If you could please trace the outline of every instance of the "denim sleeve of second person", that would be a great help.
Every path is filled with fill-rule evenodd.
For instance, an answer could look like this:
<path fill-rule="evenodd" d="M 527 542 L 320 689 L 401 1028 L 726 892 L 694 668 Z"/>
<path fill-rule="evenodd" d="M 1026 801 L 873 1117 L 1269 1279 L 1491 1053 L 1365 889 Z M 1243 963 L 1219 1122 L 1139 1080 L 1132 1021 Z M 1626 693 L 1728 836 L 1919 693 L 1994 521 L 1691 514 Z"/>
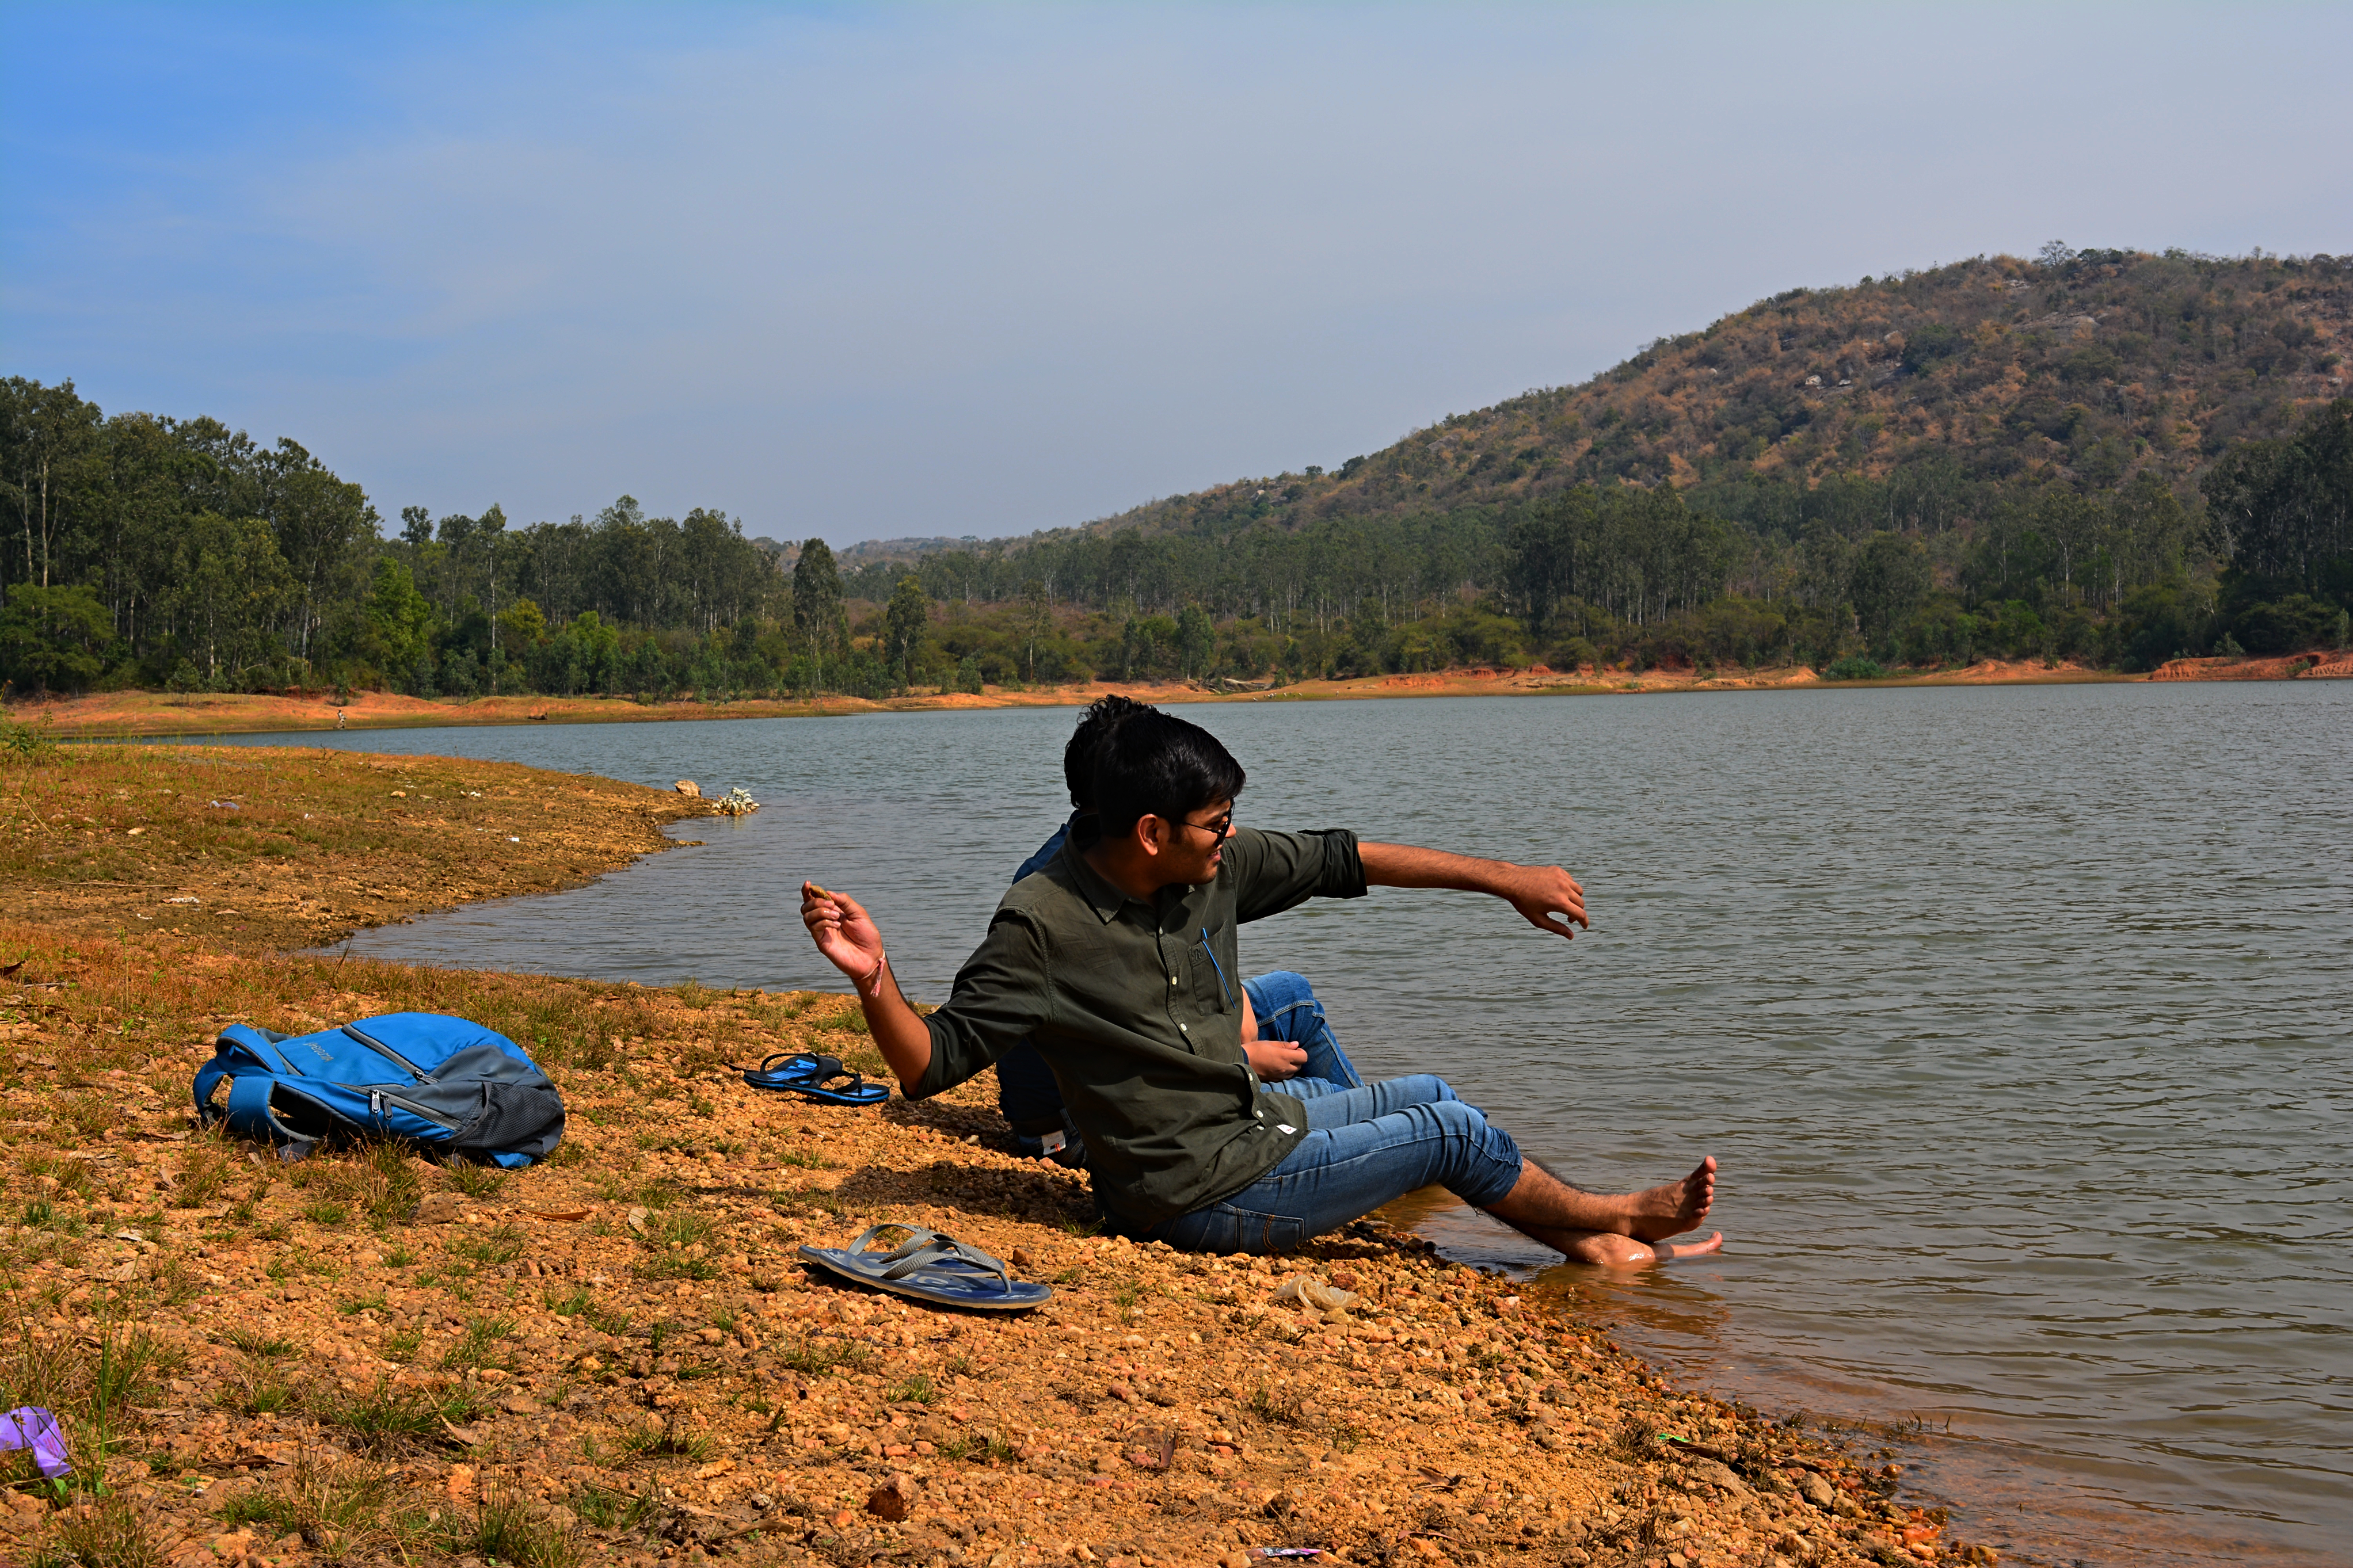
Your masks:
<path fill-rule="evenodd" d="M 1018 869 L 1012 879 L 1015 883 L 1042 869 L 1052 861 L 1060 852 L 1071 831 L 1071 822 L 1067 820 Z"/>
<path fill-rule="evenodd" d="M 1343 829 L 1282 833 L 1245 829 L 1237 833 L 1227 852 L 1235 877 L 1237 921 L 1247 922 L 1292 909 L 1312 897 L 1344 898 L 1364 897 L 1367 889 L 1355 833 Z"/>
<path fill-rule="evenodd" d="M 1050 1017 L 1052 992 L 1043 933 L 1025 911 L 999 909 L 987 936 L 956 975 L 949 1001 L 923 1019 L 933 1047 L 930 1065 L 908 1098 L 922 1099 L 943 1092 L 992 1065 L 1004 1052 L 1030 1037 Z"/>

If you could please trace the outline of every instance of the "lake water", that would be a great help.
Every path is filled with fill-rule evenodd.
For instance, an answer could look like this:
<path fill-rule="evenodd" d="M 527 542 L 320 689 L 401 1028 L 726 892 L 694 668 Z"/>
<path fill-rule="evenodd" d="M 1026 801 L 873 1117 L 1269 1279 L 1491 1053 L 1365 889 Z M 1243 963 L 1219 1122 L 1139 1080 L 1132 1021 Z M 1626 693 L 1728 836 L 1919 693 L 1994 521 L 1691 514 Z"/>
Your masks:
<path fill-rule="evenodd" d="M 1245 966 L 1304 971 L 1367 1071 L 1439 1070 L 1581 1185 L 1634 1186 L 1681 1173 L 1704 1151 L 1722 1161 L 1722 1257 L 1620 1281 L 1547 1271 L 1619 1322 L 1621 1337 L 1766 1408 L 1923 1423 L 1915 1498 L 1965 1507 L 1964 1531 L 2031 1562 L 2353 1562 L 2353 1279 L 2348 1110 L 2353 1110 L 2353 683 L 2093 686 L 1261 704 L 1190 708 L 1251 770 L 1242 817 L 1567 865 L 1586 885 L 1595 929 L 1567 945 L 1474 895 L 1390 891 L 1309 908 L 1245 929 Z M 841 988 L 797 925 L 800 879 L 849 889 L 875 910 L 908 991 L 940 1000 L 1015 867 L 1062 815 L 1058 760 L 1068 709 L 800 720 L 428 731 L 255 740 L 512 760 L 650 783 L 748 787 L 766 810 L 676 830 L 706 840 L 568 893 L 474 908 L 361 935 L 356 951 L 392 959 L 726 985 Z M 1416 1199 L 1407 1209 L 1455 1255 L 1541 1271 L 1549 1256 L 1459 1206 Z"/>

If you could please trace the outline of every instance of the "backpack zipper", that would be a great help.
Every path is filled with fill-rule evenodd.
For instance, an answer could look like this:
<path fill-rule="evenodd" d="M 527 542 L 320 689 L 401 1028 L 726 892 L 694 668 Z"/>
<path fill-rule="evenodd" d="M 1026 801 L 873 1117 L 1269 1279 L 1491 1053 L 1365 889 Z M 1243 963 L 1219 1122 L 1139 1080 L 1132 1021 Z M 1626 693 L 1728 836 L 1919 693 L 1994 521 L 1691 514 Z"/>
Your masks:
<path fill-rule="evenodd" d="M 347 1025 L 341 1027 L 343 1034 L 389 1060 L 407 1073 L 418 1083 L 427 1083 L 433 1081 L 428 1075 L 388 1047 L 359 1030 L 356 1026 Z"/>
<path fill-rule="evenodd" d="M 385 1102 L 395 1105 L 440 1127 L 454 1131 L 459 1125 L 457 1121 L 399 1096 L 380 1090 L 370 1090 L 371 1110 L 382 1123 L 383 1120 L 382 1107 Z"/>

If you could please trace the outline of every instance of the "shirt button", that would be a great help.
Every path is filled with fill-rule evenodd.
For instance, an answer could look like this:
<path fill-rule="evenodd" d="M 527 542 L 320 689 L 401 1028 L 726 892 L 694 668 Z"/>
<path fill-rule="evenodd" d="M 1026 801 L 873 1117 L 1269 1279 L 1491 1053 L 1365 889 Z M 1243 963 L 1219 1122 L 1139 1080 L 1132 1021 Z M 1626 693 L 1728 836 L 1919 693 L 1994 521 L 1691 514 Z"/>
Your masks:
<path fill-rule="evenodd" d="M 1188 1026 L 1180 1023 L 1179 1027 L 1180 1033 L 1188 1032 Z"/>
<path fill-rule="evenodd" d="M 1173 989 L 1177 984 L 1177 978 L 1172 974 L 1168 978 L 1168 984 Z"/>

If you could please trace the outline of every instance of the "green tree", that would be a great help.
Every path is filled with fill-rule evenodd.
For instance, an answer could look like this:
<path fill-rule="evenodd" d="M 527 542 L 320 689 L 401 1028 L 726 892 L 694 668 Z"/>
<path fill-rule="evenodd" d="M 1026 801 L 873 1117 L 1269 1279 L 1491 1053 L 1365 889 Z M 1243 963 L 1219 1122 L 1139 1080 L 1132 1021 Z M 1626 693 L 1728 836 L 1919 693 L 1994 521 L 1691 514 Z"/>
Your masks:
<path fill-rule="evenodd" d="M 1026 679 L 1035 684 L 1037 644 L 1052 626 L 1052 602 L 1049 587 L 1043 578 L 1032 577 L 1023 584 L 1020 602 L 1019 625 L 1025 646 Z"/>
<path fill-rule="evenodd" d="M 1178 616 L 1176 637 L 1182 672 L 1187 679 L 1194 679 L 1207 672 L 1210 654 L 1214 645 L 1214 626 L 1207 612 L 1197 603 L 1187 603 Z"/>
<path fill-rule="evenodd" d="M 885 659 L 901 687 L 911 684 L 917 653 L 928 624 L 930 603 L 919 579 L 912 575 L 902 577 L 886 609 Z"/>
<path fill-rule="evenodd" d="M 9 681 L 33 690 L 72 691 L 87 689 L 103 670 L 103 649 L 112 632 L 110 616 L 90 587 L 78 584 L 42 585 L 20 582 L 8 587 L 5 610 L 0 613 L 0 672 Z"/>
<path fill-rule="evenodd" d="M 822 681 L 825 668 L 846 652 L 849 637 L 841 582 L 832 552 L 821 537 L 806 540 L 793 572 L 792 617 L 799 646 Z"/>
<path fill-rule="evenodd" d="M 371 590 L 363 610 L 362 654 L 396 685 L 410 685 L 420 664 L 429 671 L 432 606 L 417 587 L 407 565 L 387 555 L 377 562 Z"/>
<path fill-rule="evenodd" d="M 258 518 L 230 519 L 206 512 L 198 514 L 181 535 L 175 566 L 177 589 L 174 610 L 185 640 L 209 681 L 216 684 L 232 679 L 249 666 L 269 662 L 280 647 L 274 625 L 298 590 L 269 524 Z"/>

